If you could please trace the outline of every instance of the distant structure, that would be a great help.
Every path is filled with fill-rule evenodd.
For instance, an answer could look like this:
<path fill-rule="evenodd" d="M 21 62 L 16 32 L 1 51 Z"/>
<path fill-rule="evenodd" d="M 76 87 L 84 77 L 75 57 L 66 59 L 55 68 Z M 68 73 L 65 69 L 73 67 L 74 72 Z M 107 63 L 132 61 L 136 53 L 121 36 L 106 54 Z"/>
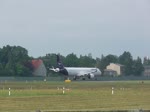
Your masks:
<path fill-rule="evenodd" d="M 113 70 L 109 69 L 105 69 L 104 72 L 104 74 L 102 75 L 107 76 L 117 76 L 117 72 Z"/>
<path fill-rule="evenodd" d="M 144 70 L 143 75 L 146 76 L 150 76 L 150 66 L 144 66 Z"/>
<path fill-rule="evenodd" d="M 124 66 L 120 64 L 110 63 L 110 65 L 108 65 L 104 71 L 104 75 L 107 75 L 105 74 L 112 76 L 118 76 L 123 75 L 124 71 Z"/>
<path fill-rule="evenodd" d="M 143 64 L 145 65 L 149 65 L 150 64 L 150 60 L 148 56 L 146 56 L 145 58 L 144 56 Z"/>
<path fill-rule="evenodd" d="M 40 59 L 36 59 L 38 60 L 32 60 L 31 64 L 32 62 L 33 72 L 33 76 L 46 76 L 47 72 L 46 68 L 42 60 Z"/>
<path fill-rule="evenodd" d="M 149 56 L 146 56 L 146 59 L 149 60 Z"/>

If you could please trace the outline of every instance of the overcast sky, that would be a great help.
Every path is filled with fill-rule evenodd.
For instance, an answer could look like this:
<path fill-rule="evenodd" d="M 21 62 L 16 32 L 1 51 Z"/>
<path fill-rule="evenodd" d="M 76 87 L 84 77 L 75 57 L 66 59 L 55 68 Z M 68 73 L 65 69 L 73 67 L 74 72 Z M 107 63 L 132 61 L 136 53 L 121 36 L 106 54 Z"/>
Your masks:
<path fill-rule="evenodd" d="M 101 57 L 102 54 L 106 55 L 113 54 L 119 56 L 125 51 L 130 51 L 135 59 L 138 55 L 142 58 L 145 56 L 150 56 L 150 0 L 0 0 L 0 48 L 6 45 L 12 45 L 21 46 L 25 48 L 29 51 L 29 55 L 34 57 L 43 56 L 49 53 L 59 53 L 65 56 L 71 53 L 75 53 L 78 57 L 81 53 L 83 55 L 87 55 L 91 52 L 93 57 Z"/>

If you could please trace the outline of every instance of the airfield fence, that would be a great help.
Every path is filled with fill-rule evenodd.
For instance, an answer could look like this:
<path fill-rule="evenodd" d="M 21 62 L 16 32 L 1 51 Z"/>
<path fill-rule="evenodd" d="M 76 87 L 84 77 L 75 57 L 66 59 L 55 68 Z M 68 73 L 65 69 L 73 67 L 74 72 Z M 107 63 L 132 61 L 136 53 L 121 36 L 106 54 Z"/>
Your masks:
<path fill-rule="evenodd" d="M 7 82 L 11 81 L 9 82 L 18 81 L 64 81 L 64 77 L 59 77 L 60 76 L 56 77 L 0 77 L 0 82 L 4 82 L 4 81 L 6 82 L 9 81 Z M 99 76 L 101 77 L 96 77 L 96 79 L 85 79 L 85 81 L 130 81 L 134 80 L 132 81 L 137 80 L 150 80 L 150 77 L 142 76 L 137 77 L 135 76 L 128 76 L 114 77 L 105 77 Z M 73 80 L 73 77 L 69 77 L 70 80 Z M 77 80 L 80 81 L 82 81 L 82 79 Z"/>

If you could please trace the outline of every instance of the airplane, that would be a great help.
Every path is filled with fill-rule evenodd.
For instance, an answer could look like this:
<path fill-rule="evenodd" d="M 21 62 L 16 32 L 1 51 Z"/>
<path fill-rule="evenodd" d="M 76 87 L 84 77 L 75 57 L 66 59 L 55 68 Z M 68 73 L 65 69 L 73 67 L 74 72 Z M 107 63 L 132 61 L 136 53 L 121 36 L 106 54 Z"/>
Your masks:
<path fill-rule="evenodd" d="M 85 81 L 85 77 L 89 77 L 87 78 L 92 79 L 95 77 L 96 74 L 96 76 L 101 75 L 101 72 L 98 68 L 94 67 L 96 68 L 81 67 L 65 67 L 61 61 L 59 55 L 55 55 L 57 56 L 57 68 L 52 67 L 52 68 L 49 69 L 52 71 L 57 72 L 62 74 L 68 77 L 69 79 L 69 76 L 74 76 L 73 80 L 79 79 L 81 76 L 83 81 L 84 79 Z"/>

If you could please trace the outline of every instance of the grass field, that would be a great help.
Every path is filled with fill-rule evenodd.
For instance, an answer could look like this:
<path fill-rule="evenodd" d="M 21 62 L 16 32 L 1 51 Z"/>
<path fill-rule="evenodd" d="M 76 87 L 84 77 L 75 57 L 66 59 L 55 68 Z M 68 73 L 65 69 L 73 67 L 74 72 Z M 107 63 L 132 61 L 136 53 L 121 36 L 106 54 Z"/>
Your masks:
<path fill-rule="evenodd" d="M 33 81 L 35 82 L 1 82 L 0 85 L 0 112 L 35 112 L 35 110 L 41 110 L 42 112 L 57 111 L 63 110 L 66 111 L 70 110 L 75 111 L 73 110 L 82 111 L 96 111 L 103 110 L 101 111 L 118 110 L 130 110 L 137 109 L 150 110 L 150 81 L 144 81 L 142 84 L 142 81 L 134 81 L 100 82 L 85 82 L 87 81 L 81 82 L 73 82 L 69 83 L 59 82 L 37 82 Z M 65 94 L 63 94 L 62 89 L 64 87 L 70 90 L 65 90 Z M 112 96 L 112 87 L 114 87 L 114 93 Z M 9 97 L 9 87 L 10 89 L 11 94 Z"/>

